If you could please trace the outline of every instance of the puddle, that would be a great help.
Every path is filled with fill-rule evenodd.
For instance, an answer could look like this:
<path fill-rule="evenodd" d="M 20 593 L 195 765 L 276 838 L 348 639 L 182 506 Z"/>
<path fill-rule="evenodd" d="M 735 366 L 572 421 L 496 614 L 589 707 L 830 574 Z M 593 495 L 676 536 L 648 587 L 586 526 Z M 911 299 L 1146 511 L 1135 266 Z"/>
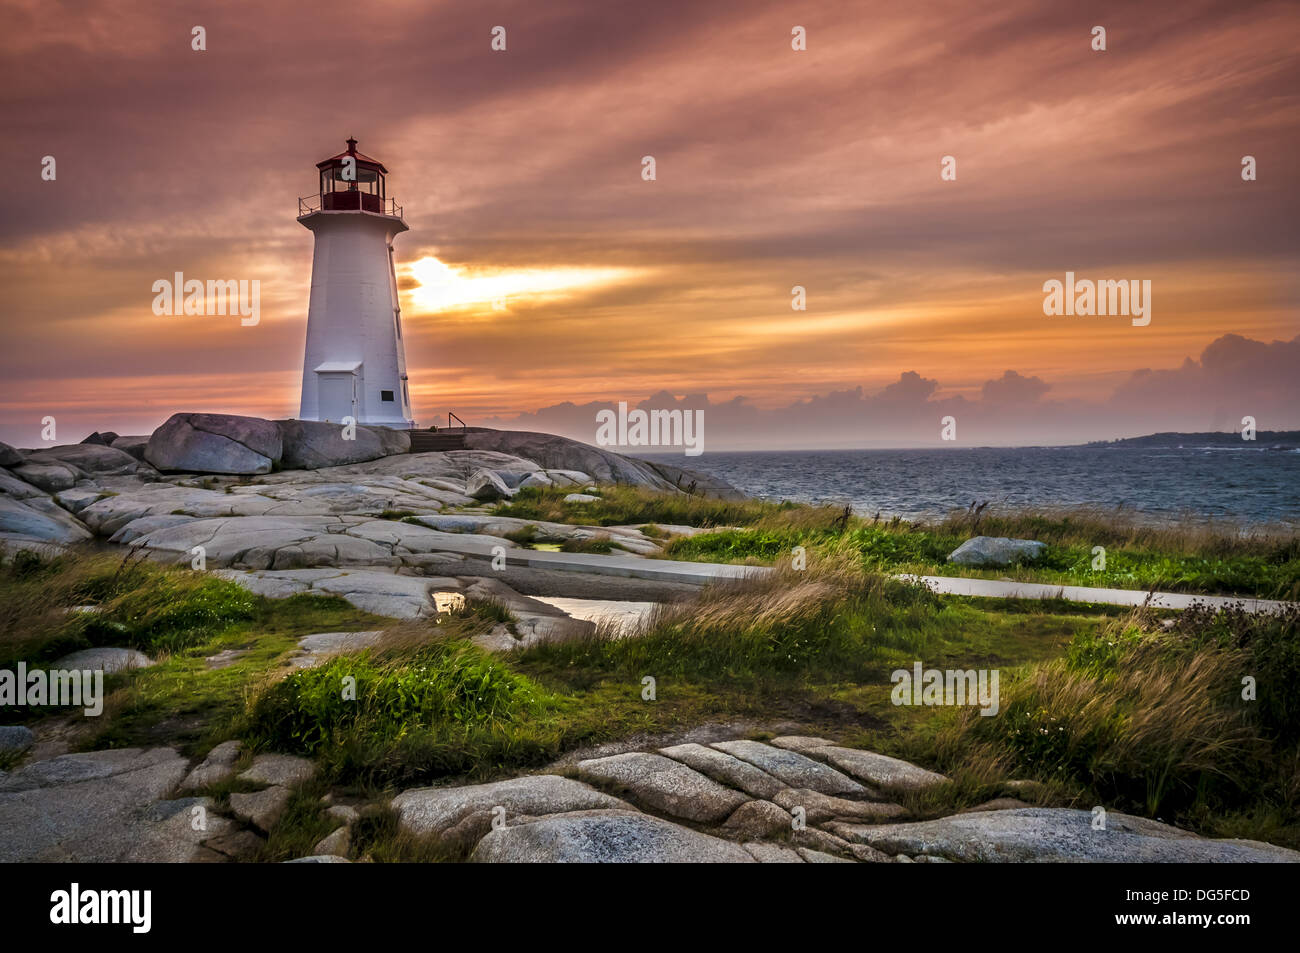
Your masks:
<path fill-rule="evenodd" d="M 465 604 L 465 598 L 462 593 L 451 591 L 439 591 L 431 594 L 438 614 L 448 613 L 461 609 Z"/>
<path fill-rule="evenodd" d="M 557 608 L 575 618 L 594 622 L 598 624 L 607 623 L 615 625 L 621 629 L 625 629 L 635 624 L 648 615 L 658 604 L 654 602 L 626 601 L 622 600 L 598 600 L 574 598 L 532 596 L 532 598 Z"/>

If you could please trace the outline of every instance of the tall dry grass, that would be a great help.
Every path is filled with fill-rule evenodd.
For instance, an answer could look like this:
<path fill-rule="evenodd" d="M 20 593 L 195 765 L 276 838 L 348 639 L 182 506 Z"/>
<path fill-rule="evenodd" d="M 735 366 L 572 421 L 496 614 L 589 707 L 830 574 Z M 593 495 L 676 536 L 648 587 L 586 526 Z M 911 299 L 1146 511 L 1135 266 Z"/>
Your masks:
<path fill-rule="evenodd" d="M 589 670 L 679 676 L 692 680 L 794 678 L 816 675 L 845 679 L 878 677 L 885 619 L 894 621 L 915 608 L 916 600 L 933 600 L 933 594 L 862 570 L 850 554 L 832 554 L 822 559 L 811 555 L 806 569 L 797 572 L 786 563 L 769 573 L 708 587 L 694 600 L 660 606 L 630 635 L 598 630 L 594 636 L 530 650 L 525 656 L 565 667 L 582 667 Z M 928 637 L 928 631 L 917 630 L 918 637 Z"/>
<path fill-rule="evenodd" d="M 955 768 L 977 762 L 1007 774 L 1050 782 L 1099 803 L 1156 815 L 1253 810 L 1265 802 L 1294 816 L 1300 779 L 1284 770 L 1295 753 L 1273 722 L 1272 709 L 1243 696 L 1243 677 L 1251 675 L 1261 683 L 1290 678 L 1291 671 L 1262 669 L 1257 647 L 1271 645 L 1269 633 L 1285 622 L 1268 618 L 1252 619 L 1253 636 L 1239 640 L 1167 631 L 1141 612 L 1112 622 L 1093 643 L 1073 646 L 1068 657 L 1030 667 L 1016 678 L 1003 680 L 1001 714 L 988 719 L 969 709 L 955 713 L 935 736 L 935 756 L 940 763 Z"/>
<path fill-rule="evenodd" d="M 1293 524 L 1262 524 L 1243 529 L 1240 523 L 1186 513 L 1175 522 L 1154 519 L 1129 508 L 1092 506 L 1048 507 L 977 507 L 955 511 L 937 522 L 917 524 L 917 528 L 953 535 L 980 535 L 1030 538 L 1056 545 L 1101 546 L 1225 558 L 1235 556 L 1256 555 L 1282 561 L 1300 558 L 1300 527 Z"/>
<path fill-rule="evenodd" d="M 135 554 L 103 554 L 87 548 L 72 547 L 57 555 L 43 556 L 27 551 L 21 551 L 7 556 L 0 565 L 0 662 L 42 656 L 76 642 L 75 634 L 70 631 L 68 609 L 75 606 L 98 605 L 143 584 L 150 574 L 150 568 Z"/>

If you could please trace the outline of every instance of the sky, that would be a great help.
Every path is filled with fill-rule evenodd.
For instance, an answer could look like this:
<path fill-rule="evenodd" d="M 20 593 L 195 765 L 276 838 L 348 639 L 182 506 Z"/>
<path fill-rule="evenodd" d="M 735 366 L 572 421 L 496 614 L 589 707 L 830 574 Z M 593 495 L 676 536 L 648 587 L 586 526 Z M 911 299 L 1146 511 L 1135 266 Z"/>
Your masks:
<path fill-rule="evenodd" d="M 279 418 L 297 414 L 313 237 L 297 221 L 297 199 L 316 190 L 315 162 L 341 151 L 349 134 L 391 170 L 388 186 L 411 228 L 394 242 L 415 419 L 557 431 L 593 442 L 597 410 L 618 404 L 704 411 L 709 449 L 938 445 L 945 415 L 964 444 L 1067 443 L 1169 430 L 1235 430 L 1249 414 L 1262 430 L 1300 428 L 1300 189 L 1300 8 L 1289 2 L 780 2 L 431 2 L 425 0 L 289 3 L 0 0 L 4 163 L 11 172 L 1 200 L 0 441 L 34 447 L 49 415 L 65 443 L 97 430 L 146 434 L 174 412 L 220 412 Z M 260 281 L 259 323 L 222 315 L 155 315 L 153 283 L 181 271 L 187 278 Z M 1076 278 L 1151 282 L 1149 324 L 1121 315 L 1045 315 L 1044 282 Z M 495 26 L 505 27 L 506 50 L 491 49 Z M 1255 157 L 1255 179 L 1242 179 L 1243 156 Z M 804 288 L 806 310 L 793 310 L 794 287 Z M 202 26 L 206 49 L 193 50 L 193 27 Z"/>

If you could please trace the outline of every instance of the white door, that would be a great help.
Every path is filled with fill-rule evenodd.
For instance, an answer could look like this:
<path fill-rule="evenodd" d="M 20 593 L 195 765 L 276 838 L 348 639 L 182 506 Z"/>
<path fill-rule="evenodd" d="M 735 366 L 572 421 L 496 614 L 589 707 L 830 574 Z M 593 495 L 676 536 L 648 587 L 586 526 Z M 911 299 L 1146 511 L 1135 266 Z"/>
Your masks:
<path fill-rule="evenodd" d="M 355 375 L 349 373 L 343 374 L 321 373 L 319 377 L 319 419 L 339 423 L 346 417 L 354 417 Z"/>

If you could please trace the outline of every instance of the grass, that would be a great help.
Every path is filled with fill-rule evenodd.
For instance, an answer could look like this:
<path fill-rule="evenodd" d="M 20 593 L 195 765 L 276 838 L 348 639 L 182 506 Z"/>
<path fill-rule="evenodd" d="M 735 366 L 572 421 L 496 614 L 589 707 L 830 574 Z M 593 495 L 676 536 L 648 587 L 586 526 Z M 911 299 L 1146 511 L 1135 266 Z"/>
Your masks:
<path fill-rule="evenodd" d="M 251 705 L 245 735 L 257 745 L 315 755 L 345 736 L 361 736 L 381 744 L 398 741 L 409 734 L 454 735 L 473 732 L 494 733 L 526 710 L 538 710 L 545 702 L 545 694 L 527 679 L 512 672 L 503 662 L 465 641 L 440 632 L 440 637 L 407 652 L 386 658 L 369 651 L 335 658 L 318 667 L 298 671 L 274 683 Z"/>
<path fill-rule="evenodd" d="M 1206 522 L 1164 526 L 1146 525 L 1127 515 L 1087 510 L 958 514 L 936 523 L 866 520 L 833 508 L 808 506 L 764 515 L 751 525 L 671 540 L 664 552 L 668 558 L 703 561 L 772 563 L 791 554 L 796 545 L 826 553 L 847 551 L 857 556 L 863 569 L 882 572 L 973 576 L 1076 585 L 1245 595 L 1287 599 L 1300 598 L 1300 535 L 1282 528 L 1243 536 L 1228 527 Z M 993 569 L 967 569 L 947 562 L 947 555 L 976 534 L 1036 539 L 1048 544 L 1047 555 L 1033 565 Z M 1096 560 L 1098 546 L 1105 548 L 1104 565 Z"/>
<path fill-rule="evenodd" d="M 594 537 L 578 539 L 570 538 L 565 540 L 560 546 L 560 551 L 570 553 L 580 553 L 609 554 L 616 549 L 621 549 L 616 542 L 607 535 L 602 534 Z"/>
<path fill-rule="evenodd" d="M 266 861 L 304 854 L 331 828 L 318 799 L 328 789 L 376 802 L 400 788 L 459 780 L 481 781 L 538 768 L 567 753 L 617 739 L 656 737 L 710 723 L 752 736 L 756 726 L 782 724 L 943 769 L 954 783 L 904 800 L 917 816 L 930 816 L 995 796 L 1010 776 L 1043 781 L 1042 803 L 1106 807 L 1153 815 L 1206 833 L 1300 844 L 1300 645 L 1296 614 L 1260 618 L 1235 609 L 1161 614 L 1056 602 L 947 598 L 864 569 L 860 551 L 841 545 L 811 548 L 807 571 L 783 565 L 767 577 L 708 588 L 694 601 L 661 606 L 631 638 L 602 629 L 587 637 L 503 656 L 483 652 L 471 640 L 512 617 L 498 602 L 470 602 L 453 614 L 401 624 L 368 615 L 339 599 L 300 595 L 284 601 L 231 593 L 209 575 L 95 554 L 10 561 L 0 568 L 0 642 L 10 657 L 37 661 L 81 639 L 123 637 L 158 651 L 159 665 L 114 677 L 106 710 L 85 746 L 175 744 L 195 757 L 225 738 L 241 737 L 254 749 L 307 754 L 319 763 L 318 780 L 298 794 L 263 850 Z M 989 719 L 965 709 L 891 705 L 891 672 L 920 660 L 926 668 L 999 669 L 1002 713 Z M 398 833 L 392 813 L 371 806 L 355 832 L 360 851 L 378 860 L 449 860 L 444 848 Z M 380 646 L 301 672 L 288 667 L 286 657 L 305 633 L 385 628 Z M 805 508 L 762 515 L 752 529 L 773 533 L 782 526 L 835 533 L 839 514 Z M 102 606 L 93 626 L 60 610 L 81 603 Z M 229 668 L 210 669 L 205 659 L 225 648 L 243 652 Z M 1255 700 L 1240 697 L 1246 675 L 1255 678 Z M 654 678 L 654 699 L 643 697 L 646 677 Z M 862 529 L 843 519 L 842 536 Z"/>
<path fill-rule="evenodd" d="M 593 537 L 580 539 L 572 538 L 564 538 L 557 542 L 558 537 L 545 536 L 535 524 L 527 524 L 517 529 L 504 534 L 504 538 L 528 548 L 571 553 L 587 553 L 608 554 L 620 546 L 606 534 L 600 534 Z"/>
<path fill-rule="evenodd" d="M 71 551 L 47 560 L 22 552 L 0 565 L 0 665 L 19 660 L 42 661 L 79 648 L 109 645 L 137 648 L 147 654 L 177 651 L 203 642 L 232 623 L 253 618 L 257 601 L 246 589 L 214 576 L 176 571 L 135 558 Z M 94 611 L 69 613 L 70 606 L 90 606 Z"/>
<path fill-rule="evenodd" d="M 232 736 L 257 685 L 284 672 L 285 658 L 304 635 L 329 631 L 371 630 L 391 624 L 391 620 L 360 611 L 339 597 L 302 594 L 279 600 L 257 598 L 253 618 L 226 626 L 200 646 L 161 657 L 155 666 L 130 673 L 124 684 L 109 695 L 101 726 L 88 744 L 94 748 L 176 743 L 189 750 L 199 750 Z M 224 668 L 210 668 L 206 658 L 227 649 L 244 653 Z"/>
<path fill-rule="evenodd" d="M 399 829 L 397 811 L 376 805 L 362 812 L 352 829 L 354 850 L 359 854 L 381 863 L 427 863 L 446 862 L 463 859 L 461 852 L 449 849 L 443 842 L 431 837 L 422 837 Z"/>
<path fill-rule="evenodd" d="M 503 538 L 522 546 L 530 546 L 539 541 L 540 531 L 536 525 L 531 524 L 527 524 L 519 529 L 505 533 Z"/>
<path fill-rule="evenodd" d="M 495 515 L 550 522 L 604 526 L 655 523 L 698 526 L 728 526 L 747 525 L 765 516 L 795 506 L 791 504 L 774 504 L 751 500 L 727 501 L 683 494 L 662 493 L 642 488 L 619 485 L 602 486 L 600 499 L 587 503 L 564 503 L 564 497 L 572 492 L 572 488 L 542 487 L 523 488 L 510 502 L 496 507 Z"/>
<path fill-rule="evenodd" d="M 72 650 L 101 645 L 136 647 L 156 661 L 153 667 L 107 676 L 104 715 L 90 721 L 83 742 L 89 748 L 175 743 L 194 751 L 228 737 L 235 717 L 242 713 L 251 684 L 276 668 L 301 636 L 317 632 L 378 628 L 390 621 L 361 611 L 339 597 L 300 595 L 281 600 L 265 599 L 223 580 L 206 574 L 93 551 L 70 550 L 56 558 L 12 557 L 0 566 L 0 668 L 11 668 L 19 661 L 43 665 Z M 243 653 L 228 667 L 211 669 L 205 659 L 229 648 Z M 34 721 L 60 711 L 12 709 L 15 720 Z M 68 614 L 71 605 L 97 606 L 99 612 Z"/>
<path fill-rule="evenodd" d="M 283 812 L 253 861 L 277 863 L 315 854 L 314 846 L 340 826 L 339 822 L 327 816 L 321 797 L 327 792 L 327 785 L 321 780 L 313 780 L 300 785 L 293 790 Z"/>
<path fill-rule="evenodd" d="M 707 722 L 793 717 L 828 730 L 874 728 L 890 732 L 890 721 L 875 711 L 888 691 L 888 671 L 922 651 L 935 660 L 957 657 L 1016 662 L 1058 655 L 1075 631 L 1097 624 L 1095 618 L 1046 612 L 1017 615 L 984 612 L 961 601 L 942 602 L 924 589 L 865 575 L 844 564 L 802 576 L 710 590 L 699 602 L 659 611 L 638 638 L 620 639 L 605 631 L 575 642 L 545 645 L 504 659 L 486 654 L 468 642 L 474 633 L 500 620 L 484 605 L 472 605 L 436 626 L 413 622 L 375 653 L 349 656 L 269 683 L 252 696 L 240 732 L 255 745 L 317 756 L 331 780 L 372 790 L 458 777 L 479 780 L 544 764 L 575 748 L 634 734 L 662 733 Z M 646 674 L 659 682 L 653 705 L 641 695 Z M 344 693 L 344 678 L 355 679 L 355 695 Z"/>
<path fill-rule="evenodd" d="M 858 517 L 843 507 L 757 501 L 725 501 L 623 486 L 608 486 L 598 501 L 580 504 L 564 503 L 565 489 L 529 488 L 494 511 L 499 515 L 556 522 L 601 525 L 643 525 L 643 532 L 666 541 L 666 558 L 703 561 L 772 564 L 799 546 L 828 553 L 846 549 L 856 554 L 867 571 L 972 576 L 1075 585 L 1245 595 L 1267 598 L 1300 599 L 1300 534 L 1292 527 L 1267 527 L 1245 535 L 1229 524 L 1189 516 L 1175 524 L 1156 524 L 1131 511 L 1081 507 L 1046 509 L 973 507 L 930 522 Z M 947 556 L 963 542 L 978 535 L 1036 539 L 1049 544 L 1047 555 L 1036 564 L 994 569 L 969 569 L 947 563 Z M 658 524 L 716 528 L 715 532 L 670 539 Z M 1096 546 L 1104 548 L 1104 566 L 1097 561 Z"/>
<path fill-rule="evenodd" d="M 940 765 L 973 765 L 1054 783 L 1080 806 L 1096 804 L 1170 820 L 1214 836 L 1250 836 L 1296 848 L 1300 840 L 1300 612 L 1255 617 L 1240 611 L 1197 609 L 1176 617 L 1168 628 L 1141 612 L 1075 638 L 1064 657 L 1027 667 L 1003 693 L 1002 715 L 985 719 L 966 709 L 952 716 L 933 736 L 930 754 Z M 1242 680 L 1255 678 L 1257 695 L 1251 697 Z"/>

